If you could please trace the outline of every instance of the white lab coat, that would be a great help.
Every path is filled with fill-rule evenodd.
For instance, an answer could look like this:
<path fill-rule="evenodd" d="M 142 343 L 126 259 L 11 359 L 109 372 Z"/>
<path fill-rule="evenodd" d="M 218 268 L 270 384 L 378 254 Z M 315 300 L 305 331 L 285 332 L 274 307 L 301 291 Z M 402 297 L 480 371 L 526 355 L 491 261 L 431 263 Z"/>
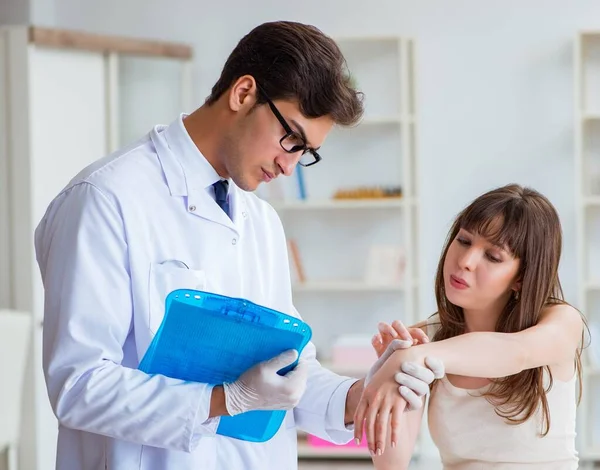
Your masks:
<path fill-rule="evenodd" d="M 354 380 L 325 371 L 316 360 L 312 343 L 304 350 L 311 364 L 307 390 L 298 407 L 288 414 L 278 433 L 267 443 L 251 443 L 215 435 L 218 419 L 208 419 L 211 386 L 159 376 L 150 376 L 136 369 L 162 320 L 165 295 L 177 288 L 194 288 L 246 299 L 297 316 L 293 306 L 286 246 L 282 224 L 270 205 L 230 183 L 231 221 L 215 202 L 212 186 L 220 177 L 192 143 L 180 118 L 168 127 L 157 127 L 141 141 L 86 168 L 53 200 L 35 233 L 36 251 L 45 289 L 44 338 L 44 369 L 50 401 L 60 423 L 57 465 L 58 470 L 125 470 L 297 469 L 296 427 L 341 444 L 349 441 L 353 433 L 344 426 L 345 397 Z"/>

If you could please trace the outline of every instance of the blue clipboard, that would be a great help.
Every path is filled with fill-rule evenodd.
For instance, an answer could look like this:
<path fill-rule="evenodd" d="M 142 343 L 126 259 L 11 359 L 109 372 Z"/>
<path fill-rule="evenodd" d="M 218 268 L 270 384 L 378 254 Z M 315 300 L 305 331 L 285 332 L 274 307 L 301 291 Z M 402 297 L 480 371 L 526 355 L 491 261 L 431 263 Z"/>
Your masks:
<path fill-rule="evenodd" d="M 139 369 L 149 374 L 159 374 L 178 379 L 216 385 L 236 380 L 241 374 L 259 362 L 269 359 L 286 350 L 295 349 L 300 353 L 312 337 L 312 331 L 308 324 L 295 317 L 256 304 L 244 299 L 234 298 L 196 290 L 181 289 L 173 291 L 167 296 L 165 314 L 160 327 L 139 365 Z M 233 416 L 222 416 L 216 434 L 253 442 L 265 442 L 275 435 L 284 419 L 286 411 L 256 410 Z M 282 376 L 294 367 L 297 362 L 277 372 Z"/>

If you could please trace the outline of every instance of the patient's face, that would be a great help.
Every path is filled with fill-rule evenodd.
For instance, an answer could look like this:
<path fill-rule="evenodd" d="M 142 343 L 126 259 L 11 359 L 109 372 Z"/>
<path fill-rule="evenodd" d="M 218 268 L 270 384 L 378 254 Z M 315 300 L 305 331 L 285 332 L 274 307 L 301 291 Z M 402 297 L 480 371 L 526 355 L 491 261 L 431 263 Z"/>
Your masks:
<path fill-rule="evenodd" d="M 464 309 L 472 309 L 477 310 L 495 308 L 503 309 L 516 287 L 516 278 L 519 270 L 520 260 L 514 257 L 508 248 L 495 245 L 484 237 L 461 229 L 449 247 L 443 267 L 444 283 L 447 297 L 450 302 Z"/>

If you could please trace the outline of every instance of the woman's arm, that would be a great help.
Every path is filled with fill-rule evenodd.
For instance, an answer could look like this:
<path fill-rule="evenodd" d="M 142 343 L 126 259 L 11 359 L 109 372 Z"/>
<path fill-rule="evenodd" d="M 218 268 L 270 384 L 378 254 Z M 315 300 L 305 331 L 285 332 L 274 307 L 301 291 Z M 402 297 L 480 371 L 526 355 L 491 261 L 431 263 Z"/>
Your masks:
<path fill-rule="evenodd" d="M 515 374 L 524 370 L 544 366 L 550 366 L 573 361 L 582 338 L 583 322 L 579 312 L 569 305 L 556 305 L 548 308 L 544 311 L 538 324 L 524 331 L 512 333 L 476 332 L 462 335 L 442 341 L 420 345 L 406 350 L 395 352 L 375 375 L 369 385 L 365 389 L 355 416 L 355 436 L 361 436 L 365 425 L 370 449 L 384 448 L 384 440 L 377 436 L 378 420 L 389 415 L 398 406 L 403 406 L 402 398 L 398 393 L 394 377 L 399 368 L 408 373 L 415 364 L 422 365 L 426 357 L 435 357 L 445 364 L 446 373 L 475 377 L 497 378 Z"/>
<path fill-rule="evenodd" d="M 515 374 L 524 370 L 567 363 L 573 360 L 581 342 L 583 326 L 583 321 L 578 311 L 569 305 L 558 305 L 547 308 L 543 313 L 537 325 L 517 333 L 476 332 L 468 333 L 442 341 L 424 344 L 408 350 L 396 352 L 387 362 L 395 362 L 396 371 L 399 365 L 408 362 L 423 363 L 425 357 L 429 356 L 438 358 L 443 362 L 447 373 L 472 377 L 498 378 Z"/>

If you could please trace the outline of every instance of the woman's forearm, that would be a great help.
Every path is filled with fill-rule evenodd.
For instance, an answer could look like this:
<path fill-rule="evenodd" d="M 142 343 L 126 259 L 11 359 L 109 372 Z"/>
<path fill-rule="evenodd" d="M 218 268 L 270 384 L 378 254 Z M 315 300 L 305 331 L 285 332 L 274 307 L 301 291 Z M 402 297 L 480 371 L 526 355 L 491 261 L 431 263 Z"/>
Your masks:
<path fill-rule="evenodd" d="M 406 350 L 394 352 L 400 362 L 417 362 L 422 364 L 425 357 L 430 356 L 441 360 L 445 366 L 446 373 L 472 377 L 498 378 L 515 374 L 527 368 L 527 350 L 514 334 L 489 332 L 476 332 L 465 334 L 441 341 L 419 345 Z"/>

